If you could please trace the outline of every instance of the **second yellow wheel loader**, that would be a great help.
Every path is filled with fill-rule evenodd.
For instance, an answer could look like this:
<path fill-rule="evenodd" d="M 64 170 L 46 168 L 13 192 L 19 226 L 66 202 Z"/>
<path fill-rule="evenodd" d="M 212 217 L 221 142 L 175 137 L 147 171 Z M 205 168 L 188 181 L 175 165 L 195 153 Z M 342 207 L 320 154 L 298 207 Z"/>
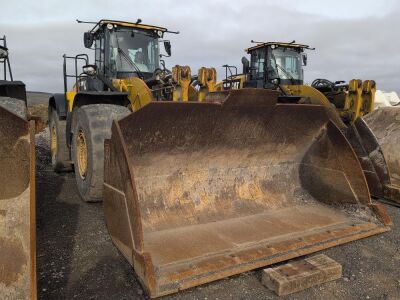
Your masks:
<path fill-rule="evenodd" d="M 28 117 L 25 85 L 20 81 L 13 81 L 7 45 L 5 35 L 0 41 L 0 66 L 3 70 L 3 77 L 0 81 L 0 299 L 36 299 L 36 246 L 35 195 L 35 122 Z"/>
<path fill-rule="evenodd" d="M 73 89 L 51 97 L 49 105 L 52 158 L 56 170 L 68 169 L 73 162 L 79 192 L 85 201 L 103 200 L 106 223 L 113 242 L 133 267 L 140 281 L 151 297 L 157 297 L 232 275 L 386 231 L 391 222 L 384 208 L 371 202 L 368 187 L 360 164 L 345 136 L 330 118 L 328 108 L 316 105 L 279 104 L 277 91 L 245 89 L 228 92 L 215 92 L 215 69 L 200 68 L 197 78 L 192 77 L 189 67 L 175 66 L 170 73 L 159 58 L 159 43 L 167 29 L 155 26 L 111 20 L 101 20 L 83 37 L 87 48 L 94 44 L 95 62 L 92 66 L 85 54 L 72 57 L 76 67 Z M 79 75 L 76 63 L 83 60 L 83 73 Z M 165 51 L 170 54 L 170 45 L 165 41 Z M 195 80 L 199 85 L 198 90 L 191 85 Z M 64 56 L 64 62 L 71 58 Z"/>
<path fill-rule="evenodd" d="M 242 60 L 243 66 L 243 74 L 233 74 L 217 85 L 217 89 L 247 88 L 263 88 L 277 90 L 281 93 L 278 101 L 283 103 L 312 104 L 322 105 L 328 108 L 331 118 L 347 137 L 358 157 L 368 183 L 371 195 L 378 198 L 384 198 L 391 201 L 400 202 L 400 186 L 396 177 L 400 170 L 398 163 L 399 157 L 393 150 L 390 155 L 385 155 L 377 139 L 362 117 L 372 112 L 374 106 L 375 82 L 370 80 L 352 80 L 347 84 L 340 82 L 333 83 L 323 79 L 316 79 L 311 86 L 304 85 L 303 72 L 303 67 L 307 62 L 306 49 L 313 49 L 308 46 L 294 43 L 270 42 L 267 43 L 260 43 L 246 50 L 250 57 L 250 63 L 245 56 Z"/>

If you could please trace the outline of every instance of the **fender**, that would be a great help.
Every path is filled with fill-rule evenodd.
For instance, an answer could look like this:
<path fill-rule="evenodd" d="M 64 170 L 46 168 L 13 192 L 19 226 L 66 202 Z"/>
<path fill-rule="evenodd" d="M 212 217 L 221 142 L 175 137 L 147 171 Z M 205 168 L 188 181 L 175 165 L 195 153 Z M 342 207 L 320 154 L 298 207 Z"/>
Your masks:
<path fill-rule="evenodd" d="M 78 107 L 91 104 L 114 104 L 124 106 L 128 106 L 129 104 L 128 94 L 124 92 L 116 92 L 104 91 L 100 92 L 94 91 L 86 91 L 77 93 L 70 104 L 71 108 L 66 112 L 66 116 L 67 124 L 66 123 L 67 144 L 70 148 L 72 139 L 73 115 L 73 110 Z M 63 93 L 60 95 L 64 97 Z M 66 103 L 65 99 L 63 103 Z"/>
<path fill-rule="evenodd" d="M 9 97 L 27 101 L 26 94 L 25 84 L 21 81 L 10 81 L 0 80 L 0 96 L 5 97 Z"/>
<path fill-rule="evenodd" d="M 93 91 L 81 91 L 76 94 L 74 98 L 72 103 L 70 103 L 70 107 L 69 111 L 73 111 L 74 108 L 90 104 L 113 104 L 126 106 L 129 104 L 128 93 L 126 92 L 102 91 L 103 92 Z"/>
<path fill-rule="evenodd" d="M 53 94 L 49 99 L 49 109 L 51 108 L 55 108 L 60 119 L 61 120 L 65 120 L 67 116 L 67 111 L 66 100 L 64 94 Z"/>

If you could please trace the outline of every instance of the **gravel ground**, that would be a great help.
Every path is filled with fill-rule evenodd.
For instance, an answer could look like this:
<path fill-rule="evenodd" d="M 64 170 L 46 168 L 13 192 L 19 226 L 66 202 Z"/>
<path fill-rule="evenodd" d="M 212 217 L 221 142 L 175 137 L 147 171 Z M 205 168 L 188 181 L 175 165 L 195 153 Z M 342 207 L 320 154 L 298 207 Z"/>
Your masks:
<path fill-rule="evenodd" d="M 101 203 L 88 204 L 81 201 L 75 186 L 73 173 L 56 174 L 51 170 L 48 140 L 48 130 L 37 135 L 37 200 L 38 290 L 40 299 L 148 299 L 139 283 L 132 268 L 113 245 L 108 235 L 104 221 Z M 391 232 L 321 251 L 343 265 L 343 277 L 339 280 L 322 285 L 285 297 L 277 297 L 260 283 L 261 271 L 256 270 L 190 289 L 162 299 L 373 299 L 400 299 L 400 271 L 398 267 L 400 262 L 400 208 L 386 206 L 394 221 L 394 228 Z"/>

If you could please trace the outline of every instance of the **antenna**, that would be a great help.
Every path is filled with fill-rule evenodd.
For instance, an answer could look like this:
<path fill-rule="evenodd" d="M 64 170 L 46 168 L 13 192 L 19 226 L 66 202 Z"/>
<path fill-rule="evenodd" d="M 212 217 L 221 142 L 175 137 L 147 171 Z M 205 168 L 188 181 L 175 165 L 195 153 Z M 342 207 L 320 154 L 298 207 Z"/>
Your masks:
<path fill-rule="evenodd" d="M 76 22 L 80 24 L 82 23 L 87 24 L 96 24 L 99 22 L 86 21 L 82 21 L 78 19 L 76 19 Z"/>
<path fill-rule="evenodd" d="M 265 42 L 259 42 L 252 40 L 251 39 L 251 43 L 263 44 Z"/>
<path fill-rule="evenodd" d="M 174 31 L 166 30 L 165 32 L 173 34 L 178 34 L 181 32 L 179 31 Z"/>

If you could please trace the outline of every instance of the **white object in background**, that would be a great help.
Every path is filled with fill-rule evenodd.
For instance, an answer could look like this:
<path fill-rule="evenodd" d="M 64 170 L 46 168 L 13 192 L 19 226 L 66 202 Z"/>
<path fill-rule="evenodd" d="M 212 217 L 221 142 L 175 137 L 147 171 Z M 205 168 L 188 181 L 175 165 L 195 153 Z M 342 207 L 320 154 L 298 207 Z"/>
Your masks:
<path fill-rule="evenodd" d="M 397 93 L 395 92 L 388 92 L 390 93 L 386 93 L 385 96 L 389 99 L 389 103 L 390 102 L 392 106 L 397 105 L 399 105 L 400 103 L 400 99 Z"/>
<path fill-rule="evenodd" d="M 380 90 L 376 90 L 375 97 L 374 105 L 374 109 L 376 109 L 382 107 L 386 107 L 391 106 L 400 105 L 400 99 L 396 92 L 384 92 Z"/>

